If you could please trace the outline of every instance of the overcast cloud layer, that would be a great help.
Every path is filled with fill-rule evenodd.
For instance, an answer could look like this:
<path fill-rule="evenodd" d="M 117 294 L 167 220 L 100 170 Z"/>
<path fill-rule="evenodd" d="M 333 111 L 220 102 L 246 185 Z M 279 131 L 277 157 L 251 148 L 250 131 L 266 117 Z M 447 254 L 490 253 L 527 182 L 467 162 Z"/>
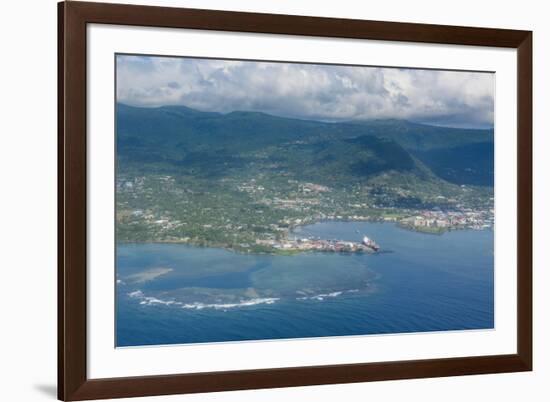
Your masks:
<path fill-rule="evenodd" d="M 158 57 L 126 56 L 118 55 L 117 60 L 117 101 L 136 106 L 153 107 L 167 105 L 182 105 L 204 111 L 228 112 L 235 111 L 258 111 L 281 116 L 317 120 L 334 121 L 381 118 L 396 118 L 435 124 L 462 127 L 493 127 L 494 75 L 490 73 L 477 73 L 427 70 L 260 62 Z"/>

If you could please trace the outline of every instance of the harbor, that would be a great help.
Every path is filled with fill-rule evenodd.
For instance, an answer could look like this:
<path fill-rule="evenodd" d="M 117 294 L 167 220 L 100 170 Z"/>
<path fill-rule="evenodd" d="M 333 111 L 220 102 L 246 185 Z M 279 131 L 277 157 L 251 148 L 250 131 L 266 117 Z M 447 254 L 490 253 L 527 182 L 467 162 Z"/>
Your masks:
<path fill-rule="evenodd" d="M 330 252 L 343 252 L 354 253 L 358 252 L 373 253 L 379 251 L 380 247 L 375 241 L 364 235 L 362 241 L 358 242 L 332 239 L 323 239 L 312 237 L 294 237 L 294 239 L 276 240 L 256 240 L 256 244 L 258 245 L 271 247 L 277 250 L 292 251 L 307 251 Z"/>

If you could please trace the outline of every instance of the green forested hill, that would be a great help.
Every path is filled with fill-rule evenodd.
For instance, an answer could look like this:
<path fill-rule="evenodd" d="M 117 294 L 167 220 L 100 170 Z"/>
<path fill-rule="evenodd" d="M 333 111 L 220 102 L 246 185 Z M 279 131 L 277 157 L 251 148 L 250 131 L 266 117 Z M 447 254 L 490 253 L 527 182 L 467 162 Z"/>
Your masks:
<path fill-rule="evenodd" d="M 493 129 L 467 129 L 447 127 L 434 126 L 416 123 L 405 120 L 391 119 L 384 120 L 372 120 L 361 122 L 357 122 L 352 124 L 364 126 L 364 134 L 393 139 L 409 151 L 428 151 L 432 150 L 453 148 L 473 143 L 493 142 Z"/>
<path fill-rule="evenodd" d="M 256 241 L 287 238 L 292 227 L 326 219 L 379 219 L 402 220 L 426 211 L 476 212 L 476 223 L 489 221 L 492 204 L 492 132 L 485 130 L 462 130 L 426 126 L 399 120 L 376 120 L 365 122 L 330 123 L 283 118 L 255 112 L 206 113 L 182 107 L 138 108 L 119 104 L 117 108 L 117 241 L 172 241 L 211 246 L 220 246 L 243 251 L 270 251 Z"/>
<path fill-rule="evenodd" d="M 201 176 L 218 178 L 246 170 L 279 172 L 318 182 L 336 181 L 343 183 L 368 181 L 377 175 L 392 172 L 405 172 L 421 180 L 432 180 L 435 176 L 455 184 L 492 185 L 493 130 L 472 130 L 438 127 L 391 119 L 354 122 L 333 123 L 283 118 L 256 112 L 234 112 L 227 114 L 202 112 L 181 106 L 168 106 L 156 108 L 141 108 L 117 104 L 117 153 L 120 168 L 130 167 L 134 169 L 189 173 Z"/>

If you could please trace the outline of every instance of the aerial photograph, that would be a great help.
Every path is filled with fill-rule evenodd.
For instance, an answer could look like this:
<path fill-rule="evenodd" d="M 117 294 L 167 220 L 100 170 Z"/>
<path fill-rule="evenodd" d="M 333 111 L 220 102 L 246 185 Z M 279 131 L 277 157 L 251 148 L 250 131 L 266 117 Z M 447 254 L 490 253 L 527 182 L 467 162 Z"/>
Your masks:
<path fill-rule="evenodd" d="M 494 328 L 494 73 L 486 72 L 185 57 L 117 54 L 115 71 L 116 205 L 116 347 L 209 343 L 417 333 L 441 331 L 490 330 Z"/>

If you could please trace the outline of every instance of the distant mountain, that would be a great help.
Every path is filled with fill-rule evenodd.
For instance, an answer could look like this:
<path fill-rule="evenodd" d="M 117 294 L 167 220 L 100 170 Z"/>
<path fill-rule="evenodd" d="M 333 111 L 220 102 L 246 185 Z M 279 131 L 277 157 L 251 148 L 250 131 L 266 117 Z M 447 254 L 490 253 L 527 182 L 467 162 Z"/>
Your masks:
<path fill-rule="evenodd" d="M 443 148 L 453 148 L 472 143 L 489 142 L 493 141 L 494 129 L 469 129 L 434 126 L 411 122 L 406 120 L 390 119 L 384 119 L 382 120 L 370 120 L 362 122 L 354 122 L 355 125 L 359 124 L 363 126 L 365 130 L 364 134 L 393 139 L 408 150 L 415 151 L 425 151 Z"/>
<path fill-rule="evenodd" d="M 251 169 L 281 171 L 317 180 L 363 181 L 386 172 L 405 172 L 420 178 L 439 177 L 444 180 L 458 184 L 492 185 L 492 152 L 493 130 L 473 130 L 438 127 L 398 120 L 373 120 L 358 122 L 333 123 L 284 118 L 256 112 L 234 112 L 226 114 L 199 111 L 181 106 L 168 106 L 156 108 L 139 108 L 117 103 L 116 123 L 117 127 L 117 152 L 119 163 L 144 168 L 148 166 L 166 170 L 177 169 L 206 176 L 223 176 L 236 170 Z"/>
<path fill-rule="evenodd" d="M 494 143 L 492 142 L 485 142 L 473 143 L 451 148 L 438 149 L 420 152 L 414 154 L 424 163 L 431 168 L 433 172 L 443 179 L 452 183 L 461 184 L 466 184 L 482 186 L 493 186 L 494 176 Z"/>

